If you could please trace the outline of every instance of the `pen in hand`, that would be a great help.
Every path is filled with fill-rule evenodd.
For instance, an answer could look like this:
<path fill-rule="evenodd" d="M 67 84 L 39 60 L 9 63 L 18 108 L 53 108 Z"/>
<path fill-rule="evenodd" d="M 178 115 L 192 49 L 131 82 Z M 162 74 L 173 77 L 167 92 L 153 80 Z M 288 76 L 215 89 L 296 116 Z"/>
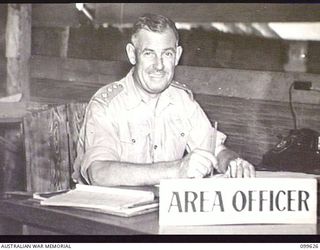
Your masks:
<path fill-rule="evenodd" d="M 216 148 L 217 132 L 218 127 L 218 123 L 216 120 L 214 123 L 214 126 L 212 130 L 211 131 L 210 137 L 211 149 L 214 156 L 216 156 L 215 154 Z M 212 177 L 214 172 L 214 168 L 213 167 L 210 175 L 210 177 Z"/>

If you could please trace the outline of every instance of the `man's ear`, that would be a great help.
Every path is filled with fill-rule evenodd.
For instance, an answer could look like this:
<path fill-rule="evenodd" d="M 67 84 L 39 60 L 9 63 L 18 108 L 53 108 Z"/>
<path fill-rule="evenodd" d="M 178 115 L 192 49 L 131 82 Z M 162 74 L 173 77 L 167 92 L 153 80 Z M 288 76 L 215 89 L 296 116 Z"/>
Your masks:
<path fill-rule="evenodd" d="M 136 63 L 136 59 L 135 48 L 133 44 L 129 43 L 126 46 L 126 52 L 129 60 L 132 65 L 135 65 Z"/>
<path fill-rule="evenodd" d="M 178 46 L 176 52 L 175 66 L 177 66 L 183 51 L 183 48 L 180 46 Z"/>

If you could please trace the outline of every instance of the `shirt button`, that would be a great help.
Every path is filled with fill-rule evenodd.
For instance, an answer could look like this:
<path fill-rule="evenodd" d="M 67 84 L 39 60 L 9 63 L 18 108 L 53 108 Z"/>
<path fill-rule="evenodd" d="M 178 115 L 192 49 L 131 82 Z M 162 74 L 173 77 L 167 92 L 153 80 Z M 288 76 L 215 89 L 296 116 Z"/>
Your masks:
<path fill-rule="evenodd" d="M 182 132 L 180 135 L 183 137 L 184 137 L 185 133 Z"/>
<path fill-rule="evenodd" d="M 157 145 L 154 145 L 154 149 L 157 149 Z"/>
<path fill-rule="evenodd" d="M 137 141 L 134 139 L 132 139 L 132 142 L 135 143 Z"/>

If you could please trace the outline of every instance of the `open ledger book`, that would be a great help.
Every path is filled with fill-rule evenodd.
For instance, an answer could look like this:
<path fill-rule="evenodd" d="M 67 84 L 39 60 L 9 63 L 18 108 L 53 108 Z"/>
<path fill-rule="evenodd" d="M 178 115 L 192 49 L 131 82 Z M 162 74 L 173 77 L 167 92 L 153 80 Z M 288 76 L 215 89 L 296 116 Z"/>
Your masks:
<path fill-rule="evenodd" d="M 76 207 L 88 210 L 106 213 L 126 217 L 142 214 L 157 210 L 159 206 L 159 203 L 152 191 L 137 190 L 126 188 L 104 187 L 77 184 L 75 189 L 57 192 L 55 193 L 34 193 L 33 198 L 41 200 L 39 204 L 47 206 L 59 206 Z"/>

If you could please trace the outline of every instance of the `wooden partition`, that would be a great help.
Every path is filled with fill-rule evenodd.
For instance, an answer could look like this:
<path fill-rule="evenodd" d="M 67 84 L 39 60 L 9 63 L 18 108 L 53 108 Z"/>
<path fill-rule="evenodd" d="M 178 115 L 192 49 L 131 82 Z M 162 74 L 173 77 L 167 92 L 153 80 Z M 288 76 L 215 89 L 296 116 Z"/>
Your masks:
<path fill-rule="evenodd" d="M 53 107 L 47 110 L 29 114 L 24 120 L 25 141 L 27 172 L 27 189 L 30 191 L 52 191 L 67 188 L 72 185 L 71 176 L 73 163 L 76 157 L 76 147 L 79 133 L 85 113 L 86 103 L 72 103 L 70 104 Z M 245 100 L 240 98 L 215 96 L 200 94 L 194 95 L 212 122 L 218 119 L 219 123 L 219 129 L 228 135 L 226 145 L 257 166 L 261 161 L 262 155 L 274 146 L 278 141 L 277 135 L 285 135 L 292 127 L 292 122 L 288 106 L 281 102 L 276 102 L 252 100 Z M 319 120 L 313 116 L 314 112 L 320 113 L 320 109 L 319 105 L 308 105 L 299 106 L 303 114 L 301 118 L 302 126 L 311 128 L 315 130 L 319 127 Z"/>
<path fill-rule="evenodd" d="M 25 150 L 26 158 L 27 190 L 40 192 L 61 190 L 69 188 L 72 184 L 71 176 L 73 163 L 76 156 L 76 147 L 78 136 L 82 123 L 86 105 L 85 103 L 72 103 L 68 105 L 59 105 L 46 110 L 30 113 L 24 119 Z"/>
<path fill-rule="evenodd" d="M 68 188 L 69 186 L 69 158 L 68 151 L 67 128 L 66 107 L 63 105 L 44 111 L 31 113 L 25 117 L 24 122 L 25 141 L 26 161 L 27 183 L 27 191 L 50 191 Z"/>
<path fill-rule="evenodd" d="M 25 142 L 27 165 L 27 187 L 29 191 L 52 191 L 67 188 L 72 186 L 71 176 L 73 163 L 77 155 L 76 148 L 79 133 L 83 120 L 87 103 L 72 103 L 67 105 L 60 105 L 47 110 L 29 114 L 24 120 Z M 212 123 L 217 120 L 219 121 L 219 129 L 228 135 L 226 145 L 254 164 L 259 170 L 259 165 L 263 154 L 273 147 L 278 141 L 277 135 L 286 135 L 292 127 L 292 121 L 287 103 L 256 100 L 245 100 L 241 98 L 227 97 L 200 94 L 196 94 L 195 97 L 203 108 Z M 320 105 L 314 105 L 306 104 L 300 106 L 298 110 L 302 115 L 300 119 L 302 126 L 317 130 L 320 122 L 313 114 L 320 114 Z"/>
<path fill-rule="evenodd" d="M 262 159 L 262 155 L 272 148 L 280 140 L 276 137 L 279 135 L 288 135 L 289 130 L 293 128 L 293 122 L 288 103 L 276 101 L 250 100 L 233 97 L 224 97 L 212 95 L 196 94 L 195 97 L 203 108 L 211 121 L 219 121 L 219 129 L 228 135 L 226 145 L 235 151 L 239 153 L 246 159 L 258 166 Z M 296 111 L 298 115 L 298 123 L 301 129 L 303 127 L 319 131 L 320 125 L 320 105 L 304 104 L 296 105 Z"/>

